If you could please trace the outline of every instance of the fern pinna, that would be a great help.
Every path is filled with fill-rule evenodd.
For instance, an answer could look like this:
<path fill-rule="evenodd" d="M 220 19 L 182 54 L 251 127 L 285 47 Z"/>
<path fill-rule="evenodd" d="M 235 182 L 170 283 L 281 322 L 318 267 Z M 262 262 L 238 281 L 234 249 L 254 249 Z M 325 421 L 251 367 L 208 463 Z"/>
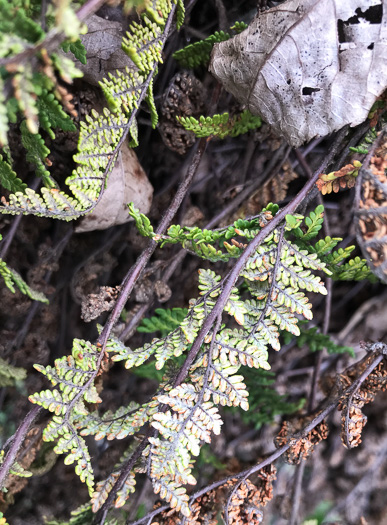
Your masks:
<path fill-rule="evenodd" d="M 193 475 L 194 457 L 199 455 L 201 444 L 210 442 L 212 433 L 219 434 L 222 426 L 221 406 L 231 406 L 249 410 L 248 394 L 241 367 L 269 370 L 268 349 L 280 350 L 280 330 L 299 336 L 299 315 L 308 320 L 312 318 L 311 305 L 304 291 L 326 294 L 325 286 L 316 271 L 331 276 L 340 275 L 340 265 L 349 255 L 351 250 L 332 251 L 340 240 L 327 238 L 311 243 L 321 229 L 324 208 L 320 206 L 305 219 L 300 215 L 290 216 L 267 236 L 254 253 L 249 257 L 240 274 L 244 281 L 234 287 L 224 308 L 227 317 L 219 317 L 207 335 L 189 369 L 189 373 L 181 384 L 176 384 L 176 359 L 188 352 L 222 290 L 221 276 L 208 269 L 199 271 L 199 297 L 191 300 L 186 314 L 165 337 L 156 338 L 135 351 L 113 336 L 108 340 L 106 350 L 113 362 L 124 361 L 126 369 L 138 368 L 151 358 L 157 370 L 166 369 L 156 394 L 143 405 L 132 403 L 101 415 L 87 404 L 101 402 L 93 385 L 99 368 L 108 358 L 98 347 L 75 339 L 72 356 L 57 359 L 54 367 L 37 365 L 37 369 L 46 375 L 56 388 L 31 395 L 30 400 L 50 410 L 54 415 L 44 433 L 45 440 L 59 439 L 56 452 L 67 454 L 65 463 L 77 463 L 76 472 L 89 486 L 94 512 L 102 506 L 119 474 L 118 466 L 106 481 L 99 482 L 94 492 L 92 467 L 83 436 L 93 435 L 98 439 L 120 439 L 136 434 L 147 422 L 153 429 L 145 450 L 116 499 L 116 505 L 120 507 L 133 490 L 136 472 L 146 472 L 152 480 L 155 492 L 186 517 L 190 515 L 189 498 L 185 485 L 194 485 L 196 481 Z M 166 236 L 156 236 L 147 218 L 131 206 L 130 212 L 135 218 L 140 232 L 160 242 L 179 242 L 204 258 L 226 261 L 243 253 L 244 242 L 252 239 L 277 212 L 278 206 L 270 205 L 252 220 L 240 220 L 227 228 L 203 231 L 196 228 L 170 227 Z M 370 273 L 363 269 L 362 278 L 368 278 Z M 209 246 L 218 242 L 219 248 Z"/>
<path fill-rule="evenodd" d="M 53 102 L 43 97 L 43 102 L 39 107 L 41 115 L 33 121 L 36 126 L 32 129 L 24 129 L 24 141 L 35 141 L 27 148 L 30 153 L 33 145 L 35 153 L 30 159 L 37 167 L 39 173 L 48 184 L 42 189 L 40 194 L 29 188 L 14 184 L 11 190 L 15 190 L 7 199 L 1 198 L 0 212 L 11 214 L 30 214 L 66 220 L 74 219 L 92 210 L 102 195 L 104 185 L 110 172 L 113 167 L 121 146 L 129 133 L 132 138 L 132 144 L 137 144 L 137 134 L 136 113 L 142 101 L 146 100 L 151 111 L 153 126 L 158 122 L 152 92 L 152 80 L 157 71 L 158 63 L 162 61 L 161 54 L 174 14 L 177 9 L 177 26 L 181 25 L 184 15 L 184 6 L 182 0 L 153 0 L 147 3 L 142 15 L 142 24 L 132 23 L 122 46 L 133 62 L 130 68 L 104 79 L 100 83 L 110 109 L 105 108 L 102 114 L 92 111 L 81 124 L 77 155 L 73 158 L 78 165 L 66 182 L 72 195 L 66 193 L 54 187 L 44 164 L 47 154 L 38 131 L 37 120 L 42 128 L 51 131 L 49 109 L 53 110 Z M 18 181 L 7 162 L 7 167 L 0 169 L 4 176 L 11 174 L 14 181 Z M 55 111 L 57 125 L 63 129 L 63 122 L 58 122 L 60 115 Z M 31 127 L 27 118 L 27 127 Z"/>

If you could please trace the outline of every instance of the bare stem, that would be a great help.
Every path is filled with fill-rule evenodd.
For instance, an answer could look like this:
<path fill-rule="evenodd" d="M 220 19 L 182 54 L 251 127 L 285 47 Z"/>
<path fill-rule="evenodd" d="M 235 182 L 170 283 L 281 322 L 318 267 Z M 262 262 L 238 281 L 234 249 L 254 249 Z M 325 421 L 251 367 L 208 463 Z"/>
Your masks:
<path fill-rule="evenodd" d="M 4 487 L 4 483 L 9 471 L 13 464 L 16 459 L 18 451 L 24 440 L 32 423 L 42 409 L 38 406 L 34 406 L 27 414 L 22 422 L 18 428 L 13 438 L 11 446 L 6 456 L 4 461 L 0 467 L 0 489 Z"/>

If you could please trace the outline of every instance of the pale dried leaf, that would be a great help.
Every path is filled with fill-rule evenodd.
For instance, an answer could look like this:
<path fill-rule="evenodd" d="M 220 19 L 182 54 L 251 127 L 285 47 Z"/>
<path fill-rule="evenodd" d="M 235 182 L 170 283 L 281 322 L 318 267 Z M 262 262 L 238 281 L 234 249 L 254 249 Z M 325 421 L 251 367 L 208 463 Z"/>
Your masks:
<path fill-rule="evenodd" d="M 227 41 L 215 45 L 212 55 L 210 70 L 223 85 L 230 92 L 254 114 L 258 114 L 293 146 L 297 147 L 317 136 L 325 136 L 347 124 L 354 126 L 363 122 L 376 98 L 387 88 L 387 0 L 290 0 L 274 8 L 257 15 L 245 31 Z"/>
<path fill-rule="evenodd" d="M 122 37 L 124 32 L 120 22 L 105 19 L 96 15 L 93 15 L 87 19 L 86 24 L 89 32 L 81 37 L 82 42 L 86 49 L 86 55 L 87 63 L 84 65 L 77 61 L 77 66 L 84 74 L 84 79 L 91 84 L 97 86 L 102 78 L 107 76 L 110 73 L 114 74 L 116 70 L 122 70 L 126 67 L 131 67 L 132 63 L 126 54 L 121 48 Z"/>
<path fill-rule="evenodd" d="M 125 143 L 124 143 L 120 150 L 117 161 L 108 179 L 107 186 L 100 201 L 91 213 L 82 218 L 76 228 L 77 233 L 97 230 L 106 229 L 112 226 L 122 224 L 134 220 L 129 216 L 127 203 L 133 202 L 135 206 L 143 213 L 149 212 L 152 200 L 153 188 L 140 164 L 134 151 Z"/>

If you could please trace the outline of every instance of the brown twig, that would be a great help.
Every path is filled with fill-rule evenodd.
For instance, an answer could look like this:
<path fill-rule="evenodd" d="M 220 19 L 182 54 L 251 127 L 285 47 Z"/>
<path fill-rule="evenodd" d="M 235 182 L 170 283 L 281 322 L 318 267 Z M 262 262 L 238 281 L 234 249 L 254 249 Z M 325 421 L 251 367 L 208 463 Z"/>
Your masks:
<path fill-rule="evenodd" d="M 35 406 L 28 412 L 23 421 L 20 425 L 13 437 L 11 446 L 6 456 L 4 461 L 0 467 L 0 489 L 4 487 L 4 483 L 7 476 L 12 466 L 16 459 L 19 450 L 28 432 L 31 425 L 37 416 L 40 411 L 42 410 L 40 406 Z"/>

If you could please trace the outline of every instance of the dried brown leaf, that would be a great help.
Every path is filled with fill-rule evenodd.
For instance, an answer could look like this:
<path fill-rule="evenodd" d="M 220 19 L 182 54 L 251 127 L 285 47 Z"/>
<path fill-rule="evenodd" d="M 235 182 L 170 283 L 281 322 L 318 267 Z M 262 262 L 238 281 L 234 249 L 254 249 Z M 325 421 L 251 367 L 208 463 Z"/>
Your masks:
<path fill-rule="evenodd" d="M 215 45 L 211 59 L 210 70 L 226 89 L 230 92 L 254 114 L 259 115 L 293 146 L 297 147 L 317 136 L 325 136 L 347 124 L 356 126 L 365 120 L 375 100 L 385 90 L 387 83 L 387 43 L 385 35 L 387 0 L 291 0 L 257 15 L 247 29 L 230 40 Z"/>

